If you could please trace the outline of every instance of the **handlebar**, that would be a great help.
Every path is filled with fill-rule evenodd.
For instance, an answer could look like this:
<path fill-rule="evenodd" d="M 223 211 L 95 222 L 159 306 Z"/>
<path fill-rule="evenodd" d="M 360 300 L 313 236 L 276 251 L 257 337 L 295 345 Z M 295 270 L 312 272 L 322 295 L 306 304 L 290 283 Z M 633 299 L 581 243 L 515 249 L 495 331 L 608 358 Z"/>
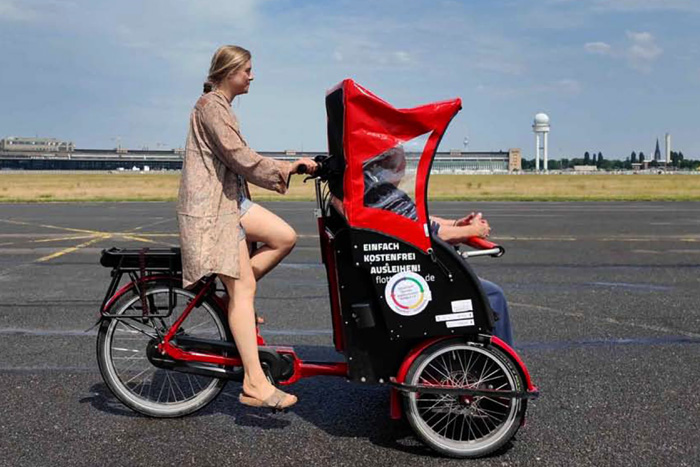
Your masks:
<path fill-rule="evenodd" d="M 301 164 L 299 165 L 298 165 L 295 172 L 291 172 L 288 174 L 287 181 L 287 186 L 291 185 L 290 184 L 292 174 L 297 174 L 301 175 L 309 173 L 308 172 L 308 168 L 305 164 Z"/>
<path fill-rule="evenodd" d="M 309 167 L 305 164 L 300 164 L 298 165 L 295 173 L 301 175 L 307 174 L 309 176 L 304 180 L 305 182 L 310 179 L 316 179 L 327 180 L 329 176 L 333 175 L 335 171 L 328 163 L 330 156 L 326 154 L 320 154 L 322 155 L 317 155 L 313 158 L 317 165 L 316 170 L 312 176 L 309 171 Z M 290 179 L 292 174 L 290 172 Z"/>
<path fill-rule="evenodd" d="M 504 247 L 479 237 L 471 237 L 464 243 L 477 250 L 475 251 L 468 251 L 460 252 L 463 258 L 467 258 L 481 256 L 486 256 L 499 257 L 506 253 Z"/>

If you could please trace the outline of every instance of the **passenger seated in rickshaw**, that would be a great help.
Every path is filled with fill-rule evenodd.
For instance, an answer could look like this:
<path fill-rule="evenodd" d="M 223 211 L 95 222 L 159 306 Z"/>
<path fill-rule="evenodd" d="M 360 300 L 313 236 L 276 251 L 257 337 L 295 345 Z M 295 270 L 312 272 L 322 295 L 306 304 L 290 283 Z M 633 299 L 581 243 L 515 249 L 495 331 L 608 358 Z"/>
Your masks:
<path fill-rule="evenodd" d="M 411 197 L 398 187 L 405 175 L 406 159 L 402 146 L 398 145 L 363 163 L 364 175 L 364 206 L 390 211 L 416 221 L 418 217 L 415 203 Z M 453 245 L 464 243 L 470 237 L 488 238 L 491 228 L 481 214 L 472 214 L 457 220 L 430 216 L 430 231 L 444 241 Z M 499 285 L 479 277 L 492 308 L 497 314 L 493 334 L 512 346 L 513 340 L 508 307 L 504 292 Z M 342 202 L 333 196 L 331 202 L 340 213 L 344 213 Z"/>

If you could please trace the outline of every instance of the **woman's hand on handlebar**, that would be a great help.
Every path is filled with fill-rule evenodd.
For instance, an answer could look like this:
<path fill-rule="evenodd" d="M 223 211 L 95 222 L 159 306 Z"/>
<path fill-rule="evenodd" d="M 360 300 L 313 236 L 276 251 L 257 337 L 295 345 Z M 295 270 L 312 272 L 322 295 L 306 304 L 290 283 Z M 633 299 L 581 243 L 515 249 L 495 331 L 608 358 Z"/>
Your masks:
<path fill-rule="evenodd" d="M 313 159 L 309 158 L 300 158 L 292 163 L 291 173 L 302 174 L 314 175 L 317 169 L 317 163 Z"/>

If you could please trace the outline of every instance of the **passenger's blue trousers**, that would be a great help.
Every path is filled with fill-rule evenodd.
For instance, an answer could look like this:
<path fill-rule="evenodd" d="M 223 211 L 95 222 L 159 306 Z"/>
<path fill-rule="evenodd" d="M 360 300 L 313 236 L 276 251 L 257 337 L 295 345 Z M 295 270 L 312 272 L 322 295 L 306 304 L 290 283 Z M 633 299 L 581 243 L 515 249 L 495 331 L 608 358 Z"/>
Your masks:
<path fill-rule="evenodd" d="M 513 339 L 508 307 L 504 292 L 501 287 L 494 283 L 484 279 L 480 278 L 482 287 L 486 293 L 492 308 L 498 315 L 498 319 L 495 323 L 494 330 L 494 335 L 500 338 L 511 346 L 513 346 Z"/>

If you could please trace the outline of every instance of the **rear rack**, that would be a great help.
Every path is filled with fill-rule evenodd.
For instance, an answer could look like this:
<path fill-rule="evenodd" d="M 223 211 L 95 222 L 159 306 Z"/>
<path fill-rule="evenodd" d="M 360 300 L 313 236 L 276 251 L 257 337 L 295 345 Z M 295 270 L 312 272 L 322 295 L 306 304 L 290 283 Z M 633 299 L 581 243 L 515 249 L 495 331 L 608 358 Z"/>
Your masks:
<path fill-rule="evenodd" d="M 100 262 L 102 266 L 111 268 L 120 272 L 141 271 L 142 268 L 149 271 L 167 271 L 175 274 L 182 272 L 181 253 L 180 248 L 162 248 L 152 249 L 148 248 L 140 249 L 125 249 L 113 247 L 109 249 L 102 250 Z"/>
<path fill-rule="evenodd" d="M 104 316 L 115 317 L 107 312 L 106 308 L 112 298 L 116 293 L 124 275 L 127 274 L 136 291 L 141 296 L 141 317 L 167 317 L 172 311 L 172 292 L 170 294 L 167 314 L 161 315 L 150 313 L 151 308 L 145 296 L 145 279 L 150 276 L 159 275 L 164 279 L 173 278 L 179 281 L 181 277 L 182 265 L 180 248 L 161 248 L 125 249 L 113 247 L 109 249 L 102 250 L 100 261 L 101 265 L 112 269 L 111 274 L 112 278 L 100 308 L 100 314 Z M 131 318 L 135 317 L 130 314 L 120 316 L 124 318 Z M 172 290 L 173 282 L 168 285 Z"/>

